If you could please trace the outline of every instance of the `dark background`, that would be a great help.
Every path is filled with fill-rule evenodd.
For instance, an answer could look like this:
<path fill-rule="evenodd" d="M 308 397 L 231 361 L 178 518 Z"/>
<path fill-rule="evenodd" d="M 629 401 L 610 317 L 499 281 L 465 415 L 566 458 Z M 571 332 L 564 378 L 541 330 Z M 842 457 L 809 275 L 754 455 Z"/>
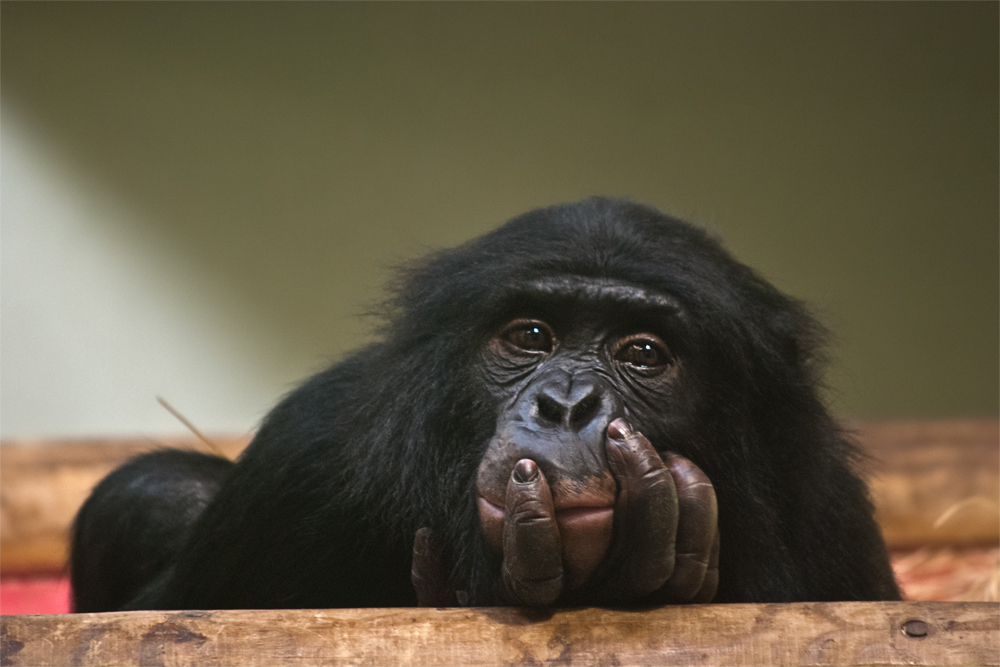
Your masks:
<path fill-rule="evenodd" d="M 835 334 L 829 380 L 833 405 L 843 416 L 869 418 L 996 415 L 998 404 L 998 3 L 208 3 L 2 3 L 2 104 L 44 135 L 109 192 L 150 215 L 137 219 L 205 270 L 205 281 L 222 285 L 285 341 L 270 359 L 246 360 L 278 367 L 283 381 L 299 376 L 363 342 L 369 331 L 353 318 L 375 301 L 392 264 L 435 247 L 460 243 L 529 208 L 599 194 L 627 196 L 716 229 L 733 252 L 785 291 L 808 301 Z"/>

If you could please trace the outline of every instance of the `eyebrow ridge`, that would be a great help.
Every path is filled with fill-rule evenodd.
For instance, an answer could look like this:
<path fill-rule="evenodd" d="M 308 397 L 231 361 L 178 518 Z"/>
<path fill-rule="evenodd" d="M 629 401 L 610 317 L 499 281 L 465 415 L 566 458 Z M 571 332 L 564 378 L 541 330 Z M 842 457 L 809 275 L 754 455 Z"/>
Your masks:
<path fill-rule="evenodd" d="M 625 282 L 609 278 L 573 276 L 539 278 L 528 282 L 523 286 L 529 291 L 538 294 L 565 297 L 594 302 L 609 301 L 644 307 L 653 307 L 677 312 L 681 311 L 681 306 L 677 299 L 670 295 L 654 291 Z"/>

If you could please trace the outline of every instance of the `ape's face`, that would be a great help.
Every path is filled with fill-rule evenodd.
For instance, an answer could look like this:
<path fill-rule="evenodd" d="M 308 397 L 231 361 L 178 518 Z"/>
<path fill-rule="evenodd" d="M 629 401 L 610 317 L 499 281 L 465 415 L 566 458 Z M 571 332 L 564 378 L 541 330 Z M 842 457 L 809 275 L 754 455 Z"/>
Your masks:
<path fill-rule="evenodd" d="M 609 423 L 622 416 L 637 430 L 645 424 L 668 424 L 678 421 L 691 397 L 684 392 L 683 315 L 678 303 L 670 297 L 618 282 L 600 279 L 565 277 L 531 283 L 510 300 L 509 319 L 492 334 L 482 351 L 487 383 L 501 405 L 496 432 L 479 469 L 477 498 L 485 538 L 497 551 L 504 549 L 505 497 L 514 467 L 524 458 L 534 462 L 549 485 L 560 542 L 566 592 L 584 583 L 605 558 L 611 545 L 618 485 L 609 465 L 606 449 Z"/>

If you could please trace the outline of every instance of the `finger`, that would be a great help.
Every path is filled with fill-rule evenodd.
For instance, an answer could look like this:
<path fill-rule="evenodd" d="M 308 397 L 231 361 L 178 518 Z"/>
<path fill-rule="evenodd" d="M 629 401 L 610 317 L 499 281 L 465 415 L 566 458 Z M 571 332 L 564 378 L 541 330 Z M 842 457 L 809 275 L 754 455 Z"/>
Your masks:
<path fill-rule="evenodd" d="M 719 560 L 720 540 L 719 531 L 716 532 L 706 574 L 701 588 L 689 602 L 696 603 L 707 603 L 713 600 L 717 591 L 719 580 Z"/>
<path fill-rule="evenodd" d="M 560 541 L 551 492 L 544 476 L 533 460 L 523 459 L 516 464 L 507 487 L 505 501 L 505 516 L 503 540 L 503 561 L 501 579 L 505 600 L 516 605 L 540 606 L 552 604 L 561 592 L 563 580 L 563 570 L 560 551 Z"/>
<path fill-rule="evenodd" d="M 717 503 L 713 486 L 702 470 L 689 460 L 675 453 L 668 453 L 663 457 L 676 485 L 678 500 L 679 523 L 677 528 L 675 566 L 674 571 L 665 585 L 655 596 L 658 601 L 687 602 L 701 591 L 708 570 L 713 544 L 717 536 Z"/>
<path fill-rule="evenodd" d="M 411 580 L 417 596 L 417 605 L 423 607 L 438 607 L 457 606 L 458 602 L 455 591 L 449 581 L 447 561 L 444 555 L 444 550 L 429 528 L 425 527 L 419 529 L 415 534 L 411 572 Z"/>
<path fill-rule="evenodd" d="M 659 455 L 646 438 L 639 433 L 633 433 L 624 419 L 617 419 L 608 428 L 607 449 L 609 465 L 619 487 L 615 510 L 615 532 L 613 557 L 608 562 L 616 571 L 606 590 L 613 599 L 630 600 L 647 595 L 658 589 L 667 581 L 674 569 L 675 553 L 675 536 L 678 518 L 677 497 L 673 478 Z"/>

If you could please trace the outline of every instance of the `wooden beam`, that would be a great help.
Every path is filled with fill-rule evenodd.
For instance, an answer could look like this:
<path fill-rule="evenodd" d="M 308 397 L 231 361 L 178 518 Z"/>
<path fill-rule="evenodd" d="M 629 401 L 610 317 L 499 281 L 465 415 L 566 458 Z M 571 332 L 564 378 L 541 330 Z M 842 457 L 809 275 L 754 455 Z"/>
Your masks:
<path fill-rule="evenodd" d="M 179 448 L 206 451 L 207 447 L 193 438 L 148 439 L 116 440 L 6 441 L 0 444 L 0 570 L 3 574 L 62 570 L 66 560 L 69 530 L 78 509 L 95 485 L 112 470 L 136 455 L 162 448 Z M 218 448 L 233 459 L 249 443 L 249 436 L 212 439 Z"/>
<path fill-rule="evenodd" d="M 1000 422 L 993 420 L 959 420 L 961 421 L 893 422 L 865 424 L 857 429 L 857 439 L 870 458 L 862 464 L 869 472 L 871 494 L 876 506 L 876 516 L 887 543 L 893 548 L 905 548 L 929 545 L 997 545 L 1000 540 Z"/>
<path fill-rule="evenodd" d="M 964 420 L 956 421 L 875 423 L 857 426 L 856 438 L 871 458 L 862 466 L 871 471 L 870 482 L 879 520 L 888 544 L 895 548 L 929 545 L 979 545 L 1000 543 L 1000 422 L 993 420 Z M 0 444 L 0 573 L 61 570 L 65 562 L 68 529 L 78 508 L 93 486 L 106 474 L 132 456 L 159 447 L 180 447 L 205 450 L 205 446 L 192 439 L 166 440 L 84 440 L 56 442 L 12 441 Z M 248 437 L 217 438 L 216 442 L 227 455 L 234 458 L 248 442 Z M 934 522 L 952 512 L 938 527 Z"/>
<path fill-rule="evenodd" d="M 257 610 L 198 612 L 133 612 L 45 616 L 9 616 L 0 618 L 3 665 L 236 665 L 276 667 L 287 665 L 524 665 L 997 665 L 1000 660 L 1000 605 L 993 603 L 841 603 L 821 603 L 670 606 L 639 611 L 619 611 L 595 608 L 540 611 L 504 608 L 303 610 Z"/>

